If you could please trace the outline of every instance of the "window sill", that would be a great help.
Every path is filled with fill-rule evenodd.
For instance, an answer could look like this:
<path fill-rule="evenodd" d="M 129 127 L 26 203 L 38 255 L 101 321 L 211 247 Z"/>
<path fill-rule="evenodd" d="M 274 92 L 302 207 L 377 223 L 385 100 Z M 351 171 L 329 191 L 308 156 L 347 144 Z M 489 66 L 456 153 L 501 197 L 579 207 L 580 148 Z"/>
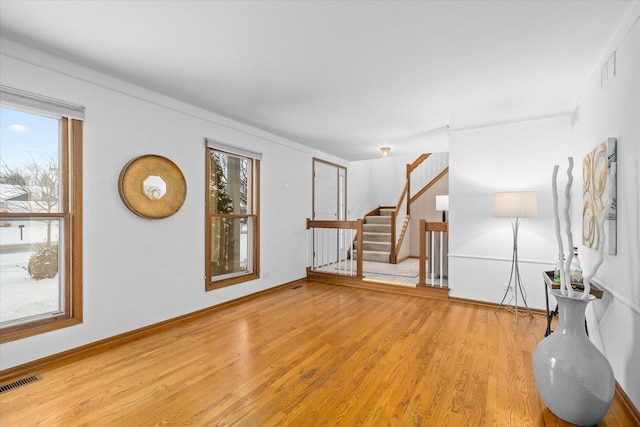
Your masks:
<path fill-rule="evenodd" d="M 237 276 L 222 280 L 208 282 L 206 286 L 206 291 L 210 291 L 241 283 L 250 281 L 255 280 L 259 278 L 259 273 L 244 274 L 246 275 Z"/>
<path fill-rule="evenodd" d="M 76 325 L 81 324 L 82 320 L 75 318 L 70 318 L 62 315 L 54 317 L 35 321 L 8 327 L 0 329 L 0 343 L 4 343 L 44 333 Z"/>

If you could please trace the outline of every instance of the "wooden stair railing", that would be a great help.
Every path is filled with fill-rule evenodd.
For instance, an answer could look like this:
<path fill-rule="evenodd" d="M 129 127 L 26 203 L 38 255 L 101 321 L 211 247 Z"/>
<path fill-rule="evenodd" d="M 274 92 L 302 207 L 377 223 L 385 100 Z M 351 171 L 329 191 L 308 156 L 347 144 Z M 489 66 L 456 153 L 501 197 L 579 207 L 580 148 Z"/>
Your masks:
<path fill-rule="evenodd" d="M 411 179 L 411 186 L 409 190 L 410 204 L 418 198 L 443 176 L 448 172 L 448 153 L 444 152 L 424 154 L 420 156 L 411 164 L 407 166 L 407 179 Z M 415 195 L 412 189 L 417 182 L 418 187 Z"/>
<path fill-rule="evenodd" d="M 398 254 L 399 254 L 409 221 L 409 189 L 410 181 L 406 180 L 404 188 L 396 205 L 394 211 L 391 215 L 391 244 L 390 263 L 395 264 L 398 262 Z M 398 239 L 395 237 L 399 235 Z"/>
<path fill-rule="evenodd" d="M 410 210 L 411 204 L 423 194 L 441 178 L 448 173 L 448 165 L 434 177 L 431 173 L 426 174 L 428 181 L 414 196 L 411 196 L 411 191 L 412 173 L 422 166 L 424 162 L 432 156 L 432 153 L 426 153 L 421 155 L 412 163 L 406 165 L 406 177 L 405 184 L 394 211 L 391 215 L 391 245 L 389 259 L 390 263 L 395 264 L 402 261 L 400 255 L 406 234 L 410 221 Z M 448 157 L 442 157 L 442 153 L 436 153 L 433 158 L 434 162 L 426 164 L 427 170 L 431 171 L 435 173 L 443 163 L 448 164 Z M 424 170 L 416 172 L 419 173 L 424 172 Z"/>
<path fill-rule="evenodd" d="M 363 273 L 362 260 L 362 239 L 357 239 L 356 236 L 362 236 L 362 229 L 363 219 L 352 221 L 317 220 L 306 219 L 306 230 L 312 229 L 312 251 L 311 270 L 326 273 L 362 277 Z M 354 259 L 349 255 L 355 241 L 357 254 L 355 261 L 356 268 L 353 272 Z"/>
<path fill-rule="evenodd" d="M 406 176 L 405 185 L 402 191 L 395 209 L 391 222 L 392 226 L 391 231 L 392 236 L 392 241 L 390 259 L 390 263 L 395 264 L 400 261 L 399 257 L 410 220 L 410 208 L 412 203 L 432 185 L 438 179 L 445 173 L 442 173 L 429 184 L 413 197 L 411 197 L 411 174 L 417 169 L 431 156 L 431 153 L 426 153 L 419 156 L 414 162 L 406 165 Z"/>
<path fill-rule="evenodd" d="M 410 199 L 410 204 L 412 203 L 428 190 L 436 183 L 445 175 L 449 172 L 449 168 L 447 167 L 444 169 L 432 180 L 417 193 L 412 197 Z"/>
<path fill-rule="evenodd" d="M 448 222 L 428 222 L 423 219 L 420 220 L 419 245 L 419 277 L 418 286 L 427 286 L 427 285 L 444 287 L 445 285 L 443 278 L 444 260 L 447 255 L 444 251 L 444 233 L 448 233 Z M 438 284 L 436 284 L 434 272 L 436 267 L 434 259 L 435 257 L 435 233 L 440 233 L 439 258 L 439 269 L 440 275 Z M 431 283 L 427 284 L 427 259 L 429 259 L 431 276 Z M 427 246 L 427 233 L 430 233 L 430 243 L 429 248 Z M 429 249 L 429 256 L 426 254 Z"/>

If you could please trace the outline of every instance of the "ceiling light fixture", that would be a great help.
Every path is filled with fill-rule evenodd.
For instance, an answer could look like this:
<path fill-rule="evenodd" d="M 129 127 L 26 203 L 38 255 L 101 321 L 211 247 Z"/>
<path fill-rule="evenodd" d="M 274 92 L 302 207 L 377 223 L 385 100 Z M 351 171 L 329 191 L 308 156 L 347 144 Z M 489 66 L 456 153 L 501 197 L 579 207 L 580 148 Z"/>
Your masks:
<path fill-rule="evenodd" d="M 390 154 L 391 148 L 389 147 L 381 147 L 380 149 L 381 157 L 388 157 Z"/>

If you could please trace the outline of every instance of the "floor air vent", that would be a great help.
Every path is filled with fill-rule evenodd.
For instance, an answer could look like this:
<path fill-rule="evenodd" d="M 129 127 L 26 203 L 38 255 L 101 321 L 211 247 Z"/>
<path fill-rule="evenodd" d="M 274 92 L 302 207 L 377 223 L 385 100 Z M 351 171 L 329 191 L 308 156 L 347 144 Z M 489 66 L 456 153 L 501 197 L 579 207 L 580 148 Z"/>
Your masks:
<path fill-rule="evenodd" d="M 297 285 L 291 288 L 292 289 L 298 289 L 304 286 L 302 285 Z"/>
<path fill-rule="evenodd" d="M 36 381 L 41 380 L 40 375 L 35 375 L 25 378 L 0 386 L 0 393 L 4 393 L 20 387 L 31 383 Z"/>

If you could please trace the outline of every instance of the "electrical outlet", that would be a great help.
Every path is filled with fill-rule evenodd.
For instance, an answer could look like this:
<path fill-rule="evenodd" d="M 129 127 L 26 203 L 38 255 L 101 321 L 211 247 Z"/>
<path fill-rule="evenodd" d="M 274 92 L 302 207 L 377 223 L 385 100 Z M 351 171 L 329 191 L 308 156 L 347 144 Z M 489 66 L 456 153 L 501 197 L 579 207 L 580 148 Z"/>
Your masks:
<path fill-rule="evenodd" d="M 515 291 L 514 290 L 514 289 L 513 285 L 504 284 L 503 289 L 506 293 L 506 291 L 511 292 Z"/>

